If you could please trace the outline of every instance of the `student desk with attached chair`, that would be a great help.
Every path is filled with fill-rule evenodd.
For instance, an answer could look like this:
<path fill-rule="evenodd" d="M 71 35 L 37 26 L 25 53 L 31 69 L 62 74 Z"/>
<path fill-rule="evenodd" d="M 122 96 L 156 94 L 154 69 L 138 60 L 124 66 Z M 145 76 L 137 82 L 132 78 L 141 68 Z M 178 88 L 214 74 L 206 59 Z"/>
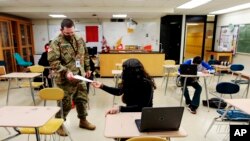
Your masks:
<path fill-rule="evenodd" d="M 149 132 L 139 132 L 135 123 L 135 119 L 140 119 L 141 117 L 141 112 L 125 112 L 127 113 L 109 114 L 106 116 L 106 120 L 105 127 L 104 136 L 108 138 L 117 138 L 119 139 L 124 138 L 128 138 L 140 136 L 156 136 L 165 138 L 180 137 L 186 137 L 187 135 L 186 131 L 181 127 L 176 131 L 169 131 Z"/>
<path fill-rule="evenodd" d="M 0 78 L 4 78 L 8 79 L 8 87 L 7 94 L 6 105 L 8 105 L 9 96 L 11 83 L 11 79 L 15 79 L 13 78 L 20 79 L 29 79 L 29 83 L 31 92 L 31 94 L 33 101 L 34 105 L 36 105 L 35 101 L 34 92 L 32 86 L 32 79 L 36 77 L 41 75 L 41 73 L 26 73 L 16 72 L 12 72 L 14 73 L 10 73 L 5 75 L 1 75 Z"/>

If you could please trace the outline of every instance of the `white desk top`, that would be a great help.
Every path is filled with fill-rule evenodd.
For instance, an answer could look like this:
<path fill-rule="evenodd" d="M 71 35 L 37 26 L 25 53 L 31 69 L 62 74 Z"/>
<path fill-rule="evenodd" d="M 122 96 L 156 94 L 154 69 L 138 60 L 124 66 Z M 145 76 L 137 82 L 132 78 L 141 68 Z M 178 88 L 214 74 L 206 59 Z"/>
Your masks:
<path fill-rule="evenodd" d="M 4 74 L 6 75 L 1 75 L 0 78 L 33 78 L 37 76 L 41 75 L 41 73 L 28 73 L 16 72 L 12 72 L 14 73 Z"/>
<path fill-rule="evenodd" d="M 178 68 L 180 66 L 178 65 L 163 65 L 164 68 Z"/>
<path fill-rule="evenodd" d="M 250 73 L 247 71 L 241 71 L 239 72 L 233 72 L 236 74 L 241 74 L 241 75 L 246 77 L 250 79 Z"/>
<path fill-rule="evenodd" d="M 250 114 L 250 107 L 249 109 L 250 105 L 250 99 L 224 99 L 224 101 L 233 106 L 244 112 L 248 114 Z"/>
<path fill-rule="evenodd" d="M 60 108 L 55 106 L 51 107 L 29 106 L 5 106 L 1 108 L 0 109 L 0 126 L 5 127 L 41 127 L 60 110 Z"/>
<path fill-rule="evenodd" d="M 214 75 L 212 74 L 206 73 L 198 72 L 197 71 L 197 75 L 186 75 L 180 74 L 181 77 L 209 77 Z"/>
<path fill-rule="evenodd" d="M 135 119 L 140 119 L 141 117 L 141 113 L 139 112 L 135 112 L 131 113 L 122 113 L 111 115 L 112 114 L 107 115 L 106 120 L 104 135 L 105 137 L 114 138 L 127 138 L 139 136 L 151 136 L 170 137 L 183 137 L 187 136 L 187 134 L 185 130 L 181 127 L 180 128 L 178 131 L 171 131 L 153 132 L 139 132 L 137 128 L 135 123 Z"/>
<path fill-rule="evenodd" d="M 230 66 L 218 65 L 210 65 L 212 66 L 219 69 L 230 69 Z"/>
<path fill-rule="evenodd" d="M 117 67 L 121 67 L 122 65 L 122 63 L 117 63 L 115 64 Z"/>
<path fill-rule="evenodd" d="M 112 74 L 114 75 L 118 75 L 122 74 L 122 70 L 112 70 Z"/>

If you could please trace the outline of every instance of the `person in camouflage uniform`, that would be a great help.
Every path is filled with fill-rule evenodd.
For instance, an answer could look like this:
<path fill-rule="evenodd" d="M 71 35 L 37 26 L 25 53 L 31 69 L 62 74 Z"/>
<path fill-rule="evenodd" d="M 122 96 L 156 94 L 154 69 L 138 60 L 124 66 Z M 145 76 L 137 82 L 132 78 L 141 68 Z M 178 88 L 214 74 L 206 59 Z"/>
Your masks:
<path fill-rule="evenodd" d="M 96 126 L 90 123 L 86 120 L 87 112 L 86 104 L 88 102 L 86 82 L 74 79 L 74 75 L 86 76 L 88 78 L 91 74 L 89 62 L 89 56 L 83 38 L 79 37 L 74 34 L 74 22 L 70 19 L 64 19 L 61 24 L 61 32 L 52 42 L 48 51 L 48 60 L 52 69 L 55 73 L 55 81 L 58 87 L 64 90 L 65 95 L 62 101 L 63 103 L 63 112 L 65 120 L 67 116 L 71 109 L 71 97 L 76 106 L 76 108 L 80 122 L 79 127 L 84 128 L 90 130 L 94 130 Z M 65 132 L 62 127 L 57 131 L 58 135 L 67 136 L 66 132 Z M 56 117 L 60 118 L 60 112 L 56 113 Z"/>

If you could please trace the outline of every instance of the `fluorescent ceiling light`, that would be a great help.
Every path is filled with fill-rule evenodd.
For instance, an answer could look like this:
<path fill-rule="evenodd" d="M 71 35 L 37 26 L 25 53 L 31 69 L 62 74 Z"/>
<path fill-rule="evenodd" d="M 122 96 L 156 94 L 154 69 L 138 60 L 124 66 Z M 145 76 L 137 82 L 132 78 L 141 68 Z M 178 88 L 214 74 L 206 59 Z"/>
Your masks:
<path fill-rule="evenodd" d="M 199 6 L 207 3 L 211 1 L 212 0 L 192 0 L 188 2 L 183 4 L 184 5 L 182 5 L 176 8 L 183 9 L 191 9 Z"/>
<path fill-rule="evenodd" d="M 206 15 L 209 17 L 214 17 L 216 15 Z"/>
<path fill-rule="evenodd" d="M 48 16 L 55 18 L 65 18 L 67 16 L 60 14 L 51 14 Z"/>
<path fill-rule="evenodd" d="M 236 11 L 245 9 L 250 8 L 250 3 L 245 3 L 247 4 L 244 4 L 232 7 L 220 10 L 216 11 L 214 11 L 208 14 L 222 14 Z"/>
<path fill-rule="evenodd" d="M 127 14 L 113 14 L 112 17 L 115 18 L 126 18 L 127 16 Z"/>

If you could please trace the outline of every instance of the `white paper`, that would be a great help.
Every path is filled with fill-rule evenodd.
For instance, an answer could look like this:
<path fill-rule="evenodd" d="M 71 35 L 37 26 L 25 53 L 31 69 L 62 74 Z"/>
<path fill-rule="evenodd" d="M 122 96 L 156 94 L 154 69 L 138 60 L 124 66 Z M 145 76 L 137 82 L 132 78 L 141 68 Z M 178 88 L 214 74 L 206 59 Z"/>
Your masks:
<path fill-rule="evenodd" d="M 79 75 L 74 75 L 74 78 L 80 80 L 88 82 L 91 82 L 92 84 L 93 81 L 84 77 L 83 77 Z"/>
<path fill-rule="evenodd" d="M 202 72 L 197 72 L 197 75 L 202 75 L 204 73 Z"/>

